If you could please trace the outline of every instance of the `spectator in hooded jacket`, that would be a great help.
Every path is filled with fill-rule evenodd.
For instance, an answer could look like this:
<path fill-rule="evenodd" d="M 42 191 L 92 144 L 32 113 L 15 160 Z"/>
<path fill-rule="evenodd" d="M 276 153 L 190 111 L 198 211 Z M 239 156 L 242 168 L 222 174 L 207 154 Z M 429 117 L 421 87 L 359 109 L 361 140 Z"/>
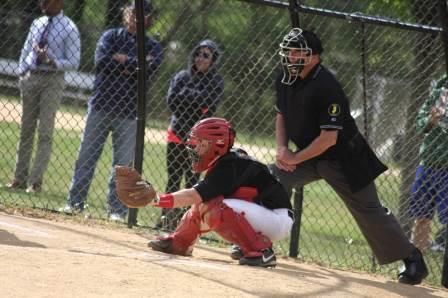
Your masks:
<path fill-rule="evenodd" d="M 211 117 L 216 111 L 222 95 L 224 86 L 223 78 L 217 71 L 217 66 L 220 56 L 220 52 L 217 45 L 214 41 L 208 39 L 199 42 L 192 51 L 189 57 L 188 64 L 188 68 L 177 72 L 171 80 L 166 100 L 171 114 L 170 124 L 167 131 L 167 168 L 168 180 L 166 188 L 167 193 L 175 192 L 180 189 L 181 181 L 183 177 L 185 180 L 185 187 L 190 188 L 198 182 L 199 174 L 191 172 L 191 161 L 189 160 L 186 142 L 190 130 L 196 122 L 205 118 Z M 164 228 L 170 230 L 174 229 L 182 214 L 181 209 L 163 209 L 161 223 Z"/>

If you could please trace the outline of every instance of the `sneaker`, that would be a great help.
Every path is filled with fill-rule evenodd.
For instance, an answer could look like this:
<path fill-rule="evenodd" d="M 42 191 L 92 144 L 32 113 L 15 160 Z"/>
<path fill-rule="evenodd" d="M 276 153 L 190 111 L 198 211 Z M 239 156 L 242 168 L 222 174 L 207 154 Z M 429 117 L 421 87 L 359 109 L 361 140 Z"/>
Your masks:
<path fill-rule="evenodd" d="M 109 216 L 109 220 L 111 221 L 125 223 L 126 221 L 126 214 L 115 213 L 111 213 Z"/>
<path fill-rule="evenodd" d="M 445 246 L 443 244 L 433 243 L 430 246 L 430 250 L 434 252 L 444 252 L 445 250 Z"/>
<path fill-rule="evenodd" d="M 37 193 L 42 191 L 42 187 L 40 183 L 34 183 L 30 185 L 26 190 L 27 193 Z"/>
<path fill-rule="evenodd" d="M 275 253 L 272 248 L 266 248 L 268 249 L 264 249 L 261 253 L 261 256 L 251 257 L 243 257 L 239 260 L 239 264 L 241 265 L 245 265 L 261 267 L 275 267 L 276 265 L 276 258 Z"/>
<path fill-rule="evenodd" d="M 78 208 L 73 207 L 69 204 L 67 204 L 63 207 L 58 209 L 58 212 L 67 214 L 72 215 L 78 214 L 82 212 L 82 210 Z"/>
<path fill-rule="evenodd" d="M 151 247 L 153 250 L 162 252 L 170 254 L 172 253 L 172 239 L 155 239 L 157 240 L 152 240 L 148 242 L 148 247 Z"/>
<path fill-rule="evenodd" d="M 238 246 L 239 245 L 233 244 L 231 248 L 231 252 L 230 255 L 231 259 L 235 260 L 239 260 L 244 256 L 242 251 L 240 247 Z"/>
<path fill-rule="evenodd" d="M 7 188 L 16 189 L 26 189 L 26 183 L 22 182 L 18 180 L 14 179 L 14 180 L 7 184 L 6 185 Z"/>
<path fill-rule="evenodd" d="M 405 264 L 400 271 L 398 275 L 398 282 L 411 285 L 416 285 L 421 283 L 423 279 L 428 276 L 428 270 L 424 260 L 422 254 L 419 249 L 415 248 L 409 257 L 403 259 Z"/>

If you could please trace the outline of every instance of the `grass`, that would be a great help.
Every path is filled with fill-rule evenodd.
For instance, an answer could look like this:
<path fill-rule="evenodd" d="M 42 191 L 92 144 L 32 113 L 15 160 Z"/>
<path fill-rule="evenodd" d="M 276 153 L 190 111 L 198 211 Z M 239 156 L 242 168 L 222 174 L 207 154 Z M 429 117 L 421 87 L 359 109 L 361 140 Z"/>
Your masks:
<path fill-rule="evenodd" d="M 394 277 L 397 264 L 378 267 L 372 257 L 371 251 L 353 219 L 340 198 L 323 182 L 317 182 L 305 187 L 299 254 L 301 260 L 322 264 L 336 268 L 382 273 Z M 82 132 L 72 129 L 59 129 L 55 129 L 51 162 L 44 178 L 44 188 L 42 193 L 31 195 L 24 192 L 0 188 L 0 203 L 6 206 L 29 207 L 56 210 L 65 204 Z M 87 212 L 94 218 L 107 218 L 107 187 L 110 171 L 112 156 L 111 141 L 109 137 L 98 163 L 87 201 L 88 205 Z M 19 124 L 15 123 L 0 122 L 0 152 L 3 156 L 0 160 L 0 183 L 4 184 L 10 181 L 15 163 L 16 146 L 20 130 Z M 165 144 L 147 142 L 145 145 L 143 171 L 145 178 L 153 183 L 157 190 L 163 191 L 166 185 Z M 261 148 L 274 148 L 274 138 L 240 134 L 237 139 L 249 151 L 265 162 L 273 161 L 272 152 L 259 150 Z M 397 207 L 398 199 L 399 179 L 383 175 L 377 182 L 379 192 L 383 194 L 388 205 Z M 426 282 L 439 285 L 441 272 L 442 253 L 429 253 L 426 258 L 432 272 Z M 154 227 L 160 216 L 160 208 L 144 208 L 139 211 L 138 221 L 141 226 Z M 60 111 L 72 116 L 84 116 L 86 107 L 61 105 Z M 289 248 L 289 238 L 275 243 L 277 251 L 287 255 Z M 150 127 L 164 128 L 167 124 L 152 118 Z M 17 102 L 16 97 L 8 97 L 8 101 Z M 211 239 L 217 239 L 216 235 L 212 234 Z"/>

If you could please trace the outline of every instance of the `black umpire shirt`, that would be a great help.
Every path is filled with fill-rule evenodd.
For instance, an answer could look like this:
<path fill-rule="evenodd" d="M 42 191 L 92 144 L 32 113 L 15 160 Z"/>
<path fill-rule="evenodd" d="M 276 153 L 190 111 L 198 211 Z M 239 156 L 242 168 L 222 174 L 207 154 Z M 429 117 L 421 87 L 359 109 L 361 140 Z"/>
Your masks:
<path fill-rule="evenodd" d="M 350 113 L 350 108 L 348 100 L 340 84 L 331 72 L 321 64 L 317 64 L 303 80 L 299 78 L 291 85 L 281 83 L 282 74 L 277 78 L 276 83 L 277 98 L 276 105 L 276 111 L 284 116 L 286 135 L 300 150 L 305 148 L 320 135 L 321 130 L 339 130 L 337 144 L 331 147 L 315 159 L 339 160 L 353 192 L 359 190 L 375 179 L 381 173 L 387 169 L 377 158 L 364 139 L 360 134 L 355 122 Z"/>
<path fill-rule="evenodd" d="M 287 193 L 283 187 L 269 171 L 265 165 L 249 157 L 240 155 L 234 152 L 230 152 L 218 159 L 214 167 L 209 170 L 203 180 L 194 186 L 200 195 L 204 203 L 219 196 L 230 197 L 240 187 L 252 187 L 257 189 L 258 195 L 253 200 L 253 202 L 272 210 L 273 209 L 283 208 L 292 209 Z"/>

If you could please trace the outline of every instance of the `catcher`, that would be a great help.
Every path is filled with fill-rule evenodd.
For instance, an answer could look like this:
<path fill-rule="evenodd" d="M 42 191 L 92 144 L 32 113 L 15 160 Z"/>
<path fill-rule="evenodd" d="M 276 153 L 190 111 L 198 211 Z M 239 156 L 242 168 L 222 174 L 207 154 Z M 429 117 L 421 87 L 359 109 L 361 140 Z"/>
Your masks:
<path fill-rule="evenodd" d="M 143 180 L 135 169 L 124 166 L 116 166 L 116 178 L 117 192 L 120 199 L 128 207 L 137 208 L 149 205 L 165 208 L 192 206 L 185 214 L 172 234 L 151 241 L 147 244 L 154 250 L 177 255 L 191 256 L 194 244 L 200 235 L 213 230 L 226 240 L 237 245 L 237 249 L 233 249 L 231 257 L 239 260 L 240 265 L 271 267 L 276 266 L 276 258 L 272 246 L 272 241 L 281 239 L 289 235 L 293 221 L 290 202 L 285 190 L 270 173 L 267 167 L 238 150 L 231 150 L 234 142 L 235 132 L 227 120 L 220 118 L 207 118 L 195 123 L 189 135 L 188 145 L 193 171 L 198 173 L 206 171 L 205 178 L 193 187 L 175 192 L 158 195 L 151 185 Z"/>

